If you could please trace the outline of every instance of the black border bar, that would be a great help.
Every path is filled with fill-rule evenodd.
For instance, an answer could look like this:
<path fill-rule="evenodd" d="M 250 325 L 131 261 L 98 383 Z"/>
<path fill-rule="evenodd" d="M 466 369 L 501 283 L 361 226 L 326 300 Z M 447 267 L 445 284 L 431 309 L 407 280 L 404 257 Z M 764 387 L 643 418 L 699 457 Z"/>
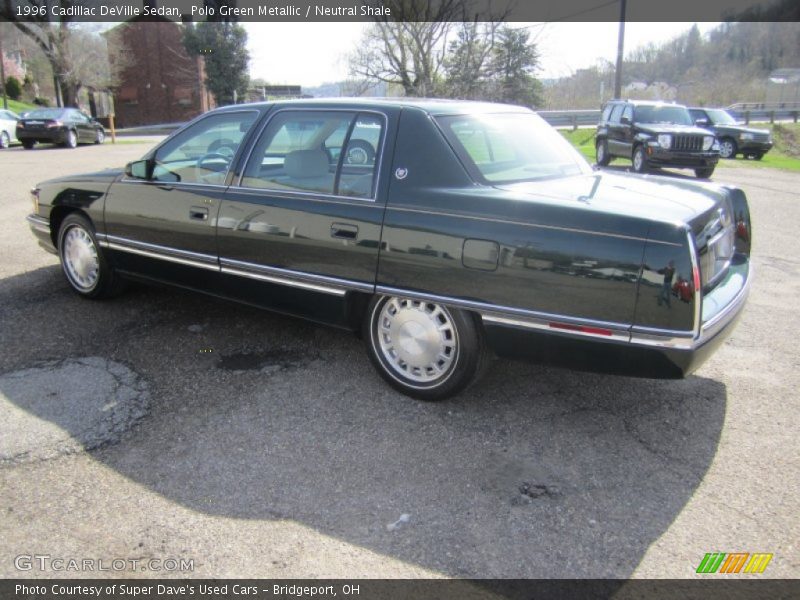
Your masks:
<path fill-rule="evenodd" d="M 620 17 L 620 0 L 0 0 L 0 20 L 35 21 L 113 22 L 132 20 L 156 21 L 166 19 L 178 21 L 228 20 L 246 22 L 367 22 L 377 20 L 400 21 L 445 21 L 504 20 L 510 22 L 617 22 Z M 647 22 L 800 21 L 800 1 L 791 0 L 638 0 L 627 2 L 626 21 Z"/>
<path fill-rule="evenodd" d="M 596 579 L 592 580 L 570 579 L 519 580 L 457 579 L 428 580 L 410 579 L 295 580 L 213 579 L 14 579 L 0 580 L 0 596 L 5 600 L 82 600 L 97 598 L 104 600 L 193 600 L 197 599 L 304 600 L 356 599 L 361 600 L 500 600 L 587 600 L 624 599 L 743 600 L 787 600 L 800 597 L 800 580 L 770 579 L 749 575 L 745 576 L 712 576 L 691 580 L 649 579 Z"/>

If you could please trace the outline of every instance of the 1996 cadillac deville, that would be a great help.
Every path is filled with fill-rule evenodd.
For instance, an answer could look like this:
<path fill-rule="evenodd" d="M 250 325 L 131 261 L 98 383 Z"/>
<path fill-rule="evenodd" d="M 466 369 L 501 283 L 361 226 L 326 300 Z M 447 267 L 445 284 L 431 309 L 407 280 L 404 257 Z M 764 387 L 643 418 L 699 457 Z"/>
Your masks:
<path fill-rule="evenodd" d="M 304 100 L 225 107 L 202 115 L 124 169 L 63 178 L 42 183 L 33 192 L 34 213 L 27 218 L 41 245 L 59 255 L 67 283 L 81 296 L 97 299 L 114 295 L 124 279 L 163 282 L 362 332 L 367 351 L 378 372 L 395 388 L 418 399 L 437 400 L 459 392 L 477 376 L 488 349 L 583 368 L 651 377 L 680 378 L 697 367 L 729 333 L 745 302 L 750 282 L 751 219 L 745 194 L 736 188 L 685 180 L 594 171 L 563 138 L 530 110 L 506 105 L 426 100 Z"/>

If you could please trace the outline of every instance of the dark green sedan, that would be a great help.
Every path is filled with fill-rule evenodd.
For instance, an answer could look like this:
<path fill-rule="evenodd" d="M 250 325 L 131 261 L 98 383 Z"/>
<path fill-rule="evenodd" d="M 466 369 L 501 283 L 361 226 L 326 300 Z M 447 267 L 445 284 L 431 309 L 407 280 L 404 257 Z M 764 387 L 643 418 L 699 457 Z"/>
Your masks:
<path fill-rule="evenodd" d="M 475 380 L 491 351 L 585 369 L 653 377 L 681 377 L 698 367 L 732 328 L 745 303 L 750 282 L 751 223 L 745 193 L 735 188 L 671 178 L 595 172 L 568 143 L 532 111 L 508 105 L 426 100 L 341 100 L 297 101 L 230 106 L 201 115 L 127 168 L 48 181 L 33 190 L 34 212 L 27 218 L 42 247 L 59 254 L 68 285 L 83 298 L 106 298 L 120 292 L 126 279 L 167 283 L 360 332 L 370 358 L 383 378 L 406 395 L 435 401 L 453 395 Z"/>

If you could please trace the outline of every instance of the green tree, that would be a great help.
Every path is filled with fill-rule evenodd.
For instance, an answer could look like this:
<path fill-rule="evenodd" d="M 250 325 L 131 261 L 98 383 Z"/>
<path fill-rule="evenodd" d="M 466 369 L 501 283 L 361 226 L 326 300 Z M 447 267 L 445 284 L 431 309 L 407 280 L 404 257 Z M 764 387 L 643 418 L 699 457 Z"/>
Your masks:
<path fill-rule="evenodd" d="M 539 57 L 535 44 L 529 40 L 530 33 L 525 29 L 503 26 L 497 33 L 489 62 L 489 75 L 492 85 L 491 99 L 499 101 L 529 106 L 537 106 L 541 104 L 542 86 L 534 75 L 538 69 Z"/>
<path fill-rule="evenodd" d="M 233 104 L 236 96 L 243 97 L 247 91 L 249 80 L 248 69 L 249 55 L 246 48 L 247 32 L 240 24 L 229 22 L 202 22 L 195 25 L 188 24 L 184 30 L 184 45 L 189 53 L 201 56 L 205 59 L 206 73 L 206 82 L 218 105 Z"/>

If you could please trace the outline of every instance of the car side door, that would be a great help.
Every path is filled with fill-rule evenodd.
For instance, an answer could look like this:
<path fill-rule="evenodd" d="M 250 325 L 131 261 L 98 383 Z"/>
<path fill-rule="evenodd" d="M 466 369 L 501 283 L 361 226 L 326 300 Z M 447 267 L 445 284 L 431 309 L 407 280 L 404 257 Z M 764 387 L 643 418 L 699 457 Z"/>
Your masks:
<path fill-rule="evenodd" d="M 620 140 L 621 138 L 620 149 L 622 155 L 628 157 L 632 156 L 635 133 L 635 128 L 633 123 L 634 119 L 634 113 L 632 104 L 625 104 L 620 117 Z"/>
<path fill-rule="evenodd" d="M 221 269 L 230 289 L 239 296 L 280 311 L 335 322 L 342 317 L 340 302 L 348 291 L 374 291 L 385 198 L 385 177 L 381 177 L 384 149 L 391 148 L 393 133 L 397 120 L 396 110 L 368 111 L 357 109 L 315 109 L 288 108 L 275 111 L 260 131 L 247 158 L 243 163 L 239 180 L 226 192 L 217 222 L 217 234 Z"/>
<path fill-rule="evenodd" d="M 608 119 L 608 146 L 610 155 L 615 156 L 626 156 L 622 140 L 623 133 L 620 119 L 624 105 L 620 103 L 614 104 Z"/>
<path fill-rule="evenodd" d="M 230 167 L 237 156 L 248 132 L 261 114 L 259 109 L 244 109 L 214 113 L 202 117 L 164 142 L 142 160 L 130 164 L 125 175 L 112 184 L 105 201 L 105 228 L 99 240 L 112 251 L 119 270 L 203 289 L 208 286 L 208 271 L 219 271 L 215 233 L 217 214 L 227 183 Z"/>

